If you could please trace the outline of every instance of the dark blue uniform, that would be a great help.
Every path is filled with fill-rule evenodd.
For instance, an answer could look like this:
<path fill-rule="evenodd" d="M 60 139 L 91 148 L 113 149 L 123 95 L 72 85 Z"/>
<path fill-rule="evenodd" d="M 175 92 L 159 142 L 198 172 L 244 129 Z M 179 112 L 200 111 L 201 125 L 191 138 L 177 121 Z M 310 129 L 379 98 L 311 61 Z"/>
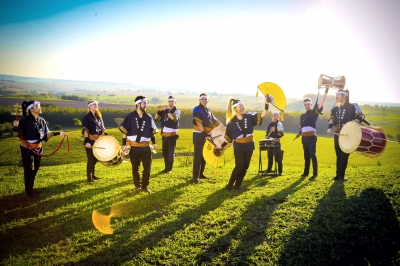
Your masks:
<path fill-rule="evenodd" d="M 82 119 L 82 135 L 86 131 L 88 135 L 90 145 L 93 146 L 96 140 L 104 133 L 105 133 L 105 129 L 103 120 L 99 117 L 94 115 L 90 110 Z M 95 175 L 95 166 L 98 160 L 93 153 L 93 148 L 85 148 L 88 160 L 87 163 L 87 180 L 93 182 L 91 181 L 98 178 Z"/>
<path fill-rule="evenodd" d="M 356 111 L 356 109 L 354 105 L 348 102 L 347 102 L 342 106 L 335 106 L 331 111 L 331 117 L 329 117 L 333 120 L 334 132 L 339 133 L 341 129 L 346 123 L 354 120 L 355 118 L 362 122 L 364 115 L 361 113 Z M 336 179 L 343 180 L 345 176 L 345 172 L 347 167 L 349 154 L 345 153 L 340 149 L 339 142 L 339 136 L 334 134 L 334 143 L 336 155 Z"/>
<path fill-rule="evenodd" d="M 232 172 L 229 182 L 227 186 L 227 190 L 231 190 L 234 185 L 236 189 L 240 189 L 241 184 L 245 176 L 250 163 L 253 152 L 255 148 L 253 133 L 253 127 L 262 124 L 261 113 L 248 113 L 243 115 L 242 120 L 239 120 L 236 115 L 232 119 L 227 125 L 226 129 L 225 138 L 229 143 L 233 142 L 235 163 L 235 166 Z"/>
<path fill-rule="evenodd" d="M 150 146 L 150 139 L 154 145 L 155 143 L 155 133 L 157 133 L 157 128 L 151 115 L 147 113 L 143 113 L 142 118 L 139 115 L 136 110 L 127 115 L 119 128 L 121 132 L 127 136 L 127 145 L 131 145 L 130 154 L 130 159 L 132 167 L 133 182 L 136 188 L 146 189 L 149 184 L 152 160 Z M 142 161 L 143 165 L 142 182 L 140 180 L 139 168 Z"/>
<path fill-rule="evenodd" d="M 316 129 L 316 125 L 318 118 L 319 114 L 324 110 L 322 106 L 319 110 L 317 102 L 313 109 L 308 111 L 300 116 L 300 132 L 298 133 L 302 135 L 303 153 L 305 162 L 304 167 L 303 176 L 307 176 L 309 174 L 310 164 L 310 158 L 313 166 L 313 175 L 315 178 L 318 174 L 318 164 L 316 154 L 316 146 L 317 140 Z"/>
<path fill-rule="evenodd" d="M 177 139 L 179 138 L 178 132 L 179 128 L 180 112 L 175 105 L 171 110 L 167 109 L 162 111 L 158 111 L 158 118 L 155 122 L 161 122 L 162 147 L 162 152 L 164 160 L 165 167 L 164 172 L 169 172 L 172 170 L 175 156 L 175 151 Z M 173 120 L 168 116 L 169 112 L 174 118 Z"/>
<path fill-rule="evenodd" d="M 211 109 L 200 104 L 194 108 L 192 113 L 193 119 L 194 130 L 193 131 L 194 157 L 193 164 L 193 180 L 196 182 L 199 178 L 204 177 L 205 160 L 202 153 L 206 138 L 213 128 L 218 126 L 221 122 L 212 114 Z M 204 130 L 201 134 L 196 124 L 196 121 L 200 122 L 204 126 Z"/>
<path fill-rule="evenodd" d="M 19 123 L 18 129 L 23 138 L 36 153 L 41 154 L 43 153 L 42 141 L 47 142 L 51 136 L 60 135 L 60 132 L 51 132 L 48 128 L 45 120 L 41 117 L 36 120 L 32 114 L 29 115 L 21 119 Z M 41 160 L 41 156 L 36 154 L 28 148 L 28 146 L 23 142 L 20 147 L 24 172 L 24 177 L 25 191 L 28 196 L 33 196 L 34 194 L 33 188 L 36 175 L 40 167 Z M 18 132 L 14 132 L 13 136 L 17 136 Z"/>
<path fill-rule="evenodd" d="M 272 170 L 273 159 L 275 156 L 275 161 L 277 162 L 279 175 L 281 175 L 283 170 L 283 166 L 282 161 L 283 157 L 283 153 L 281 150 L 281 145 L 280 140 L 283 136 L 284 135 L 282 123 L 278 120 L 279 121 L 272 122 L 268 125 L 266 133 L 267 137 L 269 134 L 269 139 L 273 140 L 275 144 L 275 148 L 272 150 L 268 150 L 268 167 L 266 171 L 267 172 L 271 172 Z M 275 131 L 271 133 L 272 127 L 275 127 Z"/>

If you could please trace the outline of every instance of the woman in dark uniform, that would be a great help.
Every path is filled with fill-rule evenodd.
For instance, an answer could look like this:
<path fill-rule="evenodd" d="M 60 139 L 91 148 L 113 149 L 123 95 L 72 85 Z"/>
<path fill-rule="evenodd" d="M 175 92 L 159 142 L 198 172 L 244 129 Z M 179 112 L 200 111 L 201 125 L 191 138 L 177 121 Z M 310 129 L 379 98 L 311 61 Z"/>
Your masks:
<path fill-rule="evenodd" d="M 234 150 L 235 166 L 233 170 L 229 181 L 226 187 L 227 192 L 233 189 L 240 191 L 245 190 L 240 186 L 245 176 L 250 163 L 253 152 L 255 148 L 253 132 L 253 127 L 262 124 L 262 119 L 267 113 L 269 105 L 266 98 L 265 110 L 261 113 L 245 113 L 245 109 L 243 101 L 231 98 L 228 103 L 227 120 L 227 124 L 225 136 L 226 142 L 216 149 L 220 149 L 224 147 L 229 143 L 233 143 Z"/>
<path fill-rule="evenodd" d="M 364 120 L 365 116 L 360 112 L 358 112 L 353 104 L 349 103 L 349 90 L 339 90 L 336 94 L 336 100 L 339 105 L 334 107 L 331 111 L 331 115 L 329 121 L 327 133 L 333 135 L 332 128 L 335 128 L 335 133 L 340 133 L 341 128 L 348 122 L 353 121 L 360 123 Z M 333 180 L 341 181 L 345 181 L 349 180 L 345 177 L 345 172 L 347 167 L 349 154 L 343 152 L 339 145 L 339 136 L 335 134 L 334 139 L 334 144 L 336 155 L 336 175 Z"/>
<path fill-rule="evenodd" d="M 16 120 L 13 123 L 14 127 L 12 135 L 16 137 L 20 135 L 25 141 L 22 141 L 20 147 L 24 172 L 25 193 L 30 197 L 33 197 L 41 193 L 38 191 L 33 189 L 36 175 L 40 167 L 41 155 L 43 152 L 42 141 L 46 142 L 53 136 L 61 135 L 62 136 L 67 136 L 66 132 L 55 132 L 49 131 L 45 120 L 39 116 L 42 112 L 40 102 L 34 101 L 22 101 L 22 107 L 23 117 L 20 121 Z"/>
<path fill-rule="evenodd" d="M 84 144 L 88 160 L 87 163 L 87 182 L 94 182 L 94 180 L 101 179 L 95 176 L 95 166 L 98 160 L 94 155 L 92 146 L 93 146 L 96 140 L 100 138 L 102 134 L 108 135 L 105 129 L 103 120 L 102 119 L 102 115 L 99 109 L 98 102 L 93 100 L 88 102 L 88 106 L 89 112 L 83 117 L 82 122 L 82 133 L 84 137 Z"/>

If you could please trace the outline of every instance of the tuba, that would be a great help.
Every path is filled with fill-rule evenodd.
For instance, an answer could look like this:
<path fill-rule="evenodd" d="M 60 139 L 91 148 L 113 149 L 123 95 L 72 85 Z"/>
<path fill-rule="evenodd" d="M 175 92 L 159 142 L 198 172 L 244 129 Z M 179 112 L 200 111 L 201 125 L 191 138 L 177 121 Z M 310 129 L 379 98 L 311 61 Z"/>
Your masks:
<path fill-rule="evenodd" d="M 322 74 L 320 74 L 318 82 L 318 89 L 322 88 L 320 87 L 339 89 L 344 89 L 346 81 L 346 79 L 344 76 L 332 77 Z"/>

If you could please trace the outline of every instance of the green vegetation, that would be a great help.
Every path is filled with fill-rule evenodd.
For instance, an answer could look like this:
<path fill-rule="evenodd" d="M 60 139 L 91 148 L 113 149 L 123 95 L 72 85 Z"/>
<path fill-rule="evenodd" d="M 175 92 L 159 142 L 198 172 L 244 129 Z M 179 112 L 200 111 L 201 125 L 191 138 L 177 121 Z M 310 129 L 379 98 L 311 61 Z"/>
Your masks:
<path fill-rule="evenodd" d="M 283 176 L 275 178 L 258 176 L 259 149 L 254 150 L 252 162 L 244 181 L 245 193 L 226 192 L 224 188 L 234 166 L 231 149 L 227 150 L 217 169 L 207 166 L 205 174 L 211 178 L 198 185 L 191 184 L 191 156 L 184 155 L 176 158 L 175 167 L 170 175 L 158 173 L 163 169 L 163 159 L 154 159 L 150 184 L 151 194 L 133 191 L 130 162 L 125 162 L 115 168 L 107 168 L 98 163 L 95 173 L 103 179 L 88 185 L 85 175 L 86 159 L 79 130 L 68 131 L 72 152 L 68 154 L 64 145 L 55 156 L 42 158 L 43 165 L 39 171 L 35 186 L 43 193 L 36 199 L 26 198 L 23 192 L 22 168 L 15 174 L 9 170 L 20 158 L 17 138 L 0 139 L 0 147 L 9 147 L 0 151 L 0 198 L 1 202 L 0 257 L 1 264 L 10 265 L 239 265 L 400 265 L 400 173 L 398 144 L 390 143 L 384 153 L 376 159 L 371 159 L 359 154 L 351 154 L 347 174 L 349 182 L 341 183 L 330 181 L 335 173 L 335 158 L 332 138 L 318 137 L 318 156 L 320 164 L 320 175 L 314 180 L 300 177 L 303 163 L 301 140 L 296 140 L 291 144 L 294 134 L 287 133 L 282 140 L 282 147 L 285 151 Z M 111 219 L 112 235 L 105 235 L 94 229 L 91 219 L 93 209 L 107 216 L 112 211 L 119 214 Z M 192 132 L 184 129 L 180 131 L 177 153 L 187 153 L 191 151 Z M 45 153 L 50 153 L 63 138 L 54 137 L 45 146 Z M 121 134 L 114 128 L 108 131 L 120 141 Z M 255 140 L 263 139 L 264 131 L 255 132 Z M 162 143 L 157 135 L 159 147 Z"/>
<path fill-rule="evenodd" d="M 361 106 L 362 109 L 366 116 L 366 120 L 374 127 L 380 127 L 384 129 L 390 139 L 397 141 L 397 137 L 400 133 L 400 107 L 382 107 Z M 60 125 L 62 128 L 79 126 L 79 122 L 75 119 L 81 120 L 84 115 L 88 112 L 86 108 L 76 108 L 72 107 L 62 108 L 52 104 L 47 104 L 43 106 L 43 116 L 52 129 L 52 125 Z M 128 113 L 133 111 L 133 108 L 100 108 L 106 128 L 116 128 L 118 124 L 115 119 L 124 118 Z M 297 133 L 300 125 L 299 118 L 302 112 L 288 111 L 284 113 L 284 119 L 283 124 L 286 132 Z M 181 110 L 180 128 L 192 128 L 192 109 L 185 109 L 180 102 L 176 103 Z M 225 111 L 223 110 L 226 102 L 222 97 L 214 100 L 210 106 L 212 108 L 219 107 L 212 111 L 219 120 L 225 123 Z M 323 111 L 324 115 L 319 118 L 317 124 L 317 135 L 326 135 L 327 124 L 330 114 L 329 108 L 325 107 L 327 111 Z M 15 118 L 9 114 L 12 110 L 12 105 L 8 106 L 0 106 L 0 124 L 7 122 L 11 123 Z M 259 102 L 252 104 L 245 102 L 248 107 L 248 111 L 253 111 L 260 112 L 263 107 L 262 98 L 251 97 Z M 192 103 L 197 101 L 197 99 L 188 99 L 193 96 L 183 96 L 178 100 L 187 103 Z M 270 117 L 267 117 L 257 129 L 264 130 L 270 121 Z M 157 112 L 156 105 L 150 105 L 147 111 L 154 116 Z M 276 110 L 273 106 L 271 110 Z M 191 104 L 191 108 L 195 105 Z"/>

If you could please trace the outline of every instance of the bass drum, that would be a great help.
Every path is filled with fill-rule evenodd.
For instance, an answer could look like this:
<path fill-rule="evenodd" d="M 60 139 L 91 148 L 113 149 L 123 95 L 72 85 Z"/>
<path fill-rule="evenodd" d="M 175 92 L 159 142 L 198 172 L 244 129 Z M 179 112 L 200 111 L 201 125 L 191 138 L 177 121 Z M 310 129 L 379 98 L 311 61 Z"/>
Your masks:
<path fill-rule="evenodd" d="M 340 132 L 339 141 L 339 145 L 342 151 L 346 153 L 358 152 L 366 156 L 371 158 L 375 158 L 381 155 L 384 151 L 386 147 L 387 143 L 387 134 L 382 128 L 369 126 L 364 126 L 353 121 L 350 121 L 343 126 Z"/>
<path fill-rule="evenodd" d="M 112 136 L 103 136 L 98 139 L 95 142 L 93 146 L 93 153 L 96 158 L 105 166 L 111 168 L 112 168 L 119 165 L 123 162 L 124 158 L 124 153 L 123 153 L 118 141 Z"/>

